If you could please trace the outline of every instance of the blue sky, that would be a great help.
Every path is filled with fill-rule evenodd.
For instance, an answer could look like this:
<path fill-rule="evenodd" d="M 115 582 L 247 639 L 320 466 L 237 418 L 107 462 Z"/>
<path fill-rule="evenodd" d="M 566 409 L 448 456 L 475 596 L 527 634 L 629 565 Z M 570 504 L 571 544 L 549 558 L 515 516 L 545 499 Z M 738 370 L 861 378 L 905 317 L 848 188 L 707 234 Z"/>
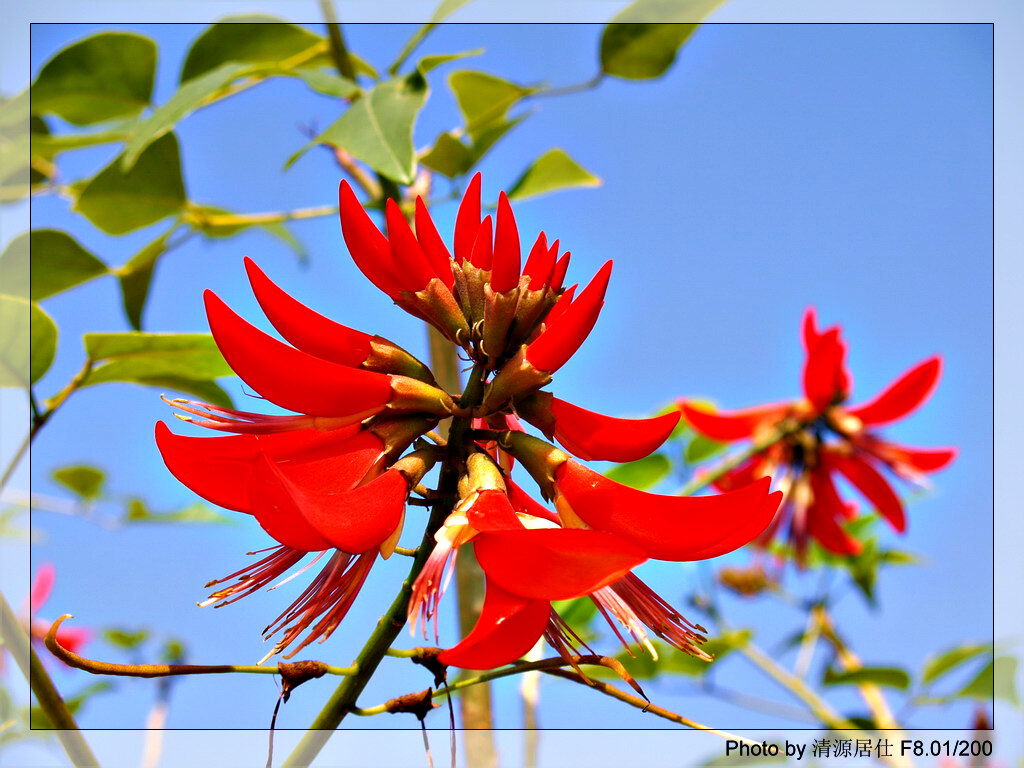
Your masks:
<path fill-rule="evenodd" d="M 912 364 L 936 352 L 945 356 L 944 380 L 925 409 L 887 432 L 910 445 L 956 445 L 962 454 L 952 468 L 936 477 L 933 496 L 912 506 L 905 547 L 925 555 L 925 566 L 885 574 L 877 613 L 849 596 L 839 617 L 852 643 L 867 661 L 916 665 L 935 650 L 991 636 L 992 305 L 991 28 L 987 26 L 715 26 L 702 27 L 666 78 L 652 83 L 607 82 L 591 93 L 530 103 L 535 114 L 483 163 L 485 197 L 510 184 L 529 161 L 551 146 L 563 147 L 605 182 L 602 187 L 524 201 L 515 210 L 522 230 L 544 229 L 573 251 L 573 280 L 587 278 L 607 257 L 617 260 L 606 307 L 593 337 L 554 383 L 557 394 L 589 408 L 622 415 L 646 413 L 680 395 L 709 395 L 728 408 L 794 397 L 799 383 L 799 319 L 806 305 L 815 305 L 823 322 L 843 324 L 858 400 L 868 398 Z M 75 613 L 82 624 L 145 626 L 186 637 L 195 661 L 244 663 L 263 655 L 257 632 L 285 604 L 276 594 L 255 596 L 222 611 L 195 609 L 203 582 L 234 570 L 264 539 L 256 526 L 103 530 L 88 522 L 42 514 L 34 521 L 46 533 L 32 557 L 56 562 L 62 577 L 48 610 Z M 333 218 L 295 227 L 312 258 L 304 268 L 281 245 L 257 233 L 214 244 L 190 243 L 162 263 L 146 318 L 149 330 L 206 330 L 199 296 L 209 286 L 252 320 L 259 317 L 242 275 L 241 257 L 249 254 L 295 296 L 339 320 L 422 351 L 422 330 L 363 280 L 346 256 Z M 189 118 L 179 129 L 190 197 L 251 212 L 330 203 L 338 176 L 326 155 L 312 152 L 284 175 L 282 161 L 303 142 L 298 123 L 328 124 L 337 107 L 291 83 L 275 82 Z M 34 491 L 59 493 L 46 478 L 54 467 L 82 459 L 107 467 L 115 493 L 144 495 L 161 509 L 183 506 L 195 498 L 170 478 L 151 444 L 152 423 L 167 414 L 153 391 L 111 384 L 78 394 L 44 431 L 33 453 Z M 488 53 L 465 64 L 523 82 L 575 83 L 593 75 L 599 27 L 448 27 L 432 36 L 423 54 L 485 47 Z M 115 283 L 106 279 L 46 303 L 63 330 L 58 360 L 39 388 L 48 395 L 78 370 L 81 331 L 124 329 Z M 270 708 L 224 707 L 233 696 L 261 701 L 274 693 L 269 680 L 237 678 L 179 683 L 169 726 L 262 727 Z M 43 198 L 33 205 L 33 225 L 64 228 L 111 263 L 121 263 L 161 230 L 110 239 L 67 211 L 64 201 Z M 652 727 L 650 719 L 602 700 L 589 700 L 584 722 L 574 709 L 577 692 L 546 685 L 544 725 Z M 390 595 L 406 564 L 377 568 L 356 609 L 318 655 L 347 660 L 378 613 L 374 595 Z M 153 686 L 137 680 L 92 703 L 81 721 L 86 728 L 141 725 Z M 128 26 L 160 42 L 157 102 L 172 94 L 181 57 L 198 28 Z M 724 727 L 773 727 L 784 723 L 658 688 L 659 702 Z M 383 65 L 413 28 L 359 26 L 348 30 L 352 49 Z M 454 103 L 440 72 L 416 132 L 419 146 L 457 122 Z M 60 47 L 102 27 L 35 26 L 32 72 Z M 736 604 L 732 622 L 759 626 L 764 647 L 795 627 L 756 605 Z M 670 566 L 645 568 L 644 574 L 675 600 L 697 571 Z M 326 684 L 288 703 L 288 725 L 301 728 L 330 692 Z M 111 159 L 108 148 L 68 156 L 68 177 L 88 174 Z M 918 716 L 920 726 L 959 727 L 970 712 L 963 707 Z M 367 692 L 368 702 L 394 694 L 408 670 L 398 664 Z M 453 206 L 435 213 L 441 232 L 450 231 Z M 512 726 L 518 718 L 511 703 L 498 712 Z M 745 685 L 748 670 L 737 668 L 734 684 Z M 957 614 L 939 620 L 939 608 L 952 605 Z"/>

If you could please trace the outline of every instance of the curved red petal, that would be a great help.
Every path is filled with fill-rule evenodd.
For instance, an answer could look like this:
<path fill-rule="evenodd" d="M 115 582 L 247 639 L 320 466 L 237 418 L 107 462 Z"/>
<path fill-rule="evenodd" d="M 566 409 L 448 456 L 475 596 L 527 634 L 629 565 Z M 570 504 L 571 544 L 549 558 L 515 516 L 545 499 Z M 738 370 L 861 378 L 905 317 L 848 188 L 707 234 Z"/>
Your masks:
<path fill-rule="evenodd" d="M 480 532 L 518 530 L 523 528 L 523 524 L 519 520 L 507 494 L 498 490 L 491 489 L 479 492 L 475 500 L 466 512 L 466 517 L 471 527 Z"/>
<path fill-rule="evenodd" d="M 616 581 L 648 558 L 639 547 L 621 538 L 595 530 L 545 529 L 507 531 L 482 534 L 474 540 L 476 556 L 487 577 L 506 590 L 527 598 L 542 600 L 564 600 L 586 595 Z"/>
<path fill-rule="evenodd" d="M 230 309 L 215 294 L 207 290 L 204 295 L 210 327 L 218 347 L 233 370 L 262 396 L 283 408 L 311 415 L 328 416 L 368 415 L 384 407 L 391 398 L 391 376 L 339 365 L 313 356 L 282 343 L 249 324 Z"/>
<path fill-rule="evenodd" d="M 287 481 L 276 462 L 261 454 L 254 462 L 250 488 L 250 510 L 264 531 L 279 543 L 300 551 L 323 551 L 332 547 L 331 543 L 306 521 L 299 509 L 299 505 Z"/>
<path fill-rule="evenodd" d="M 902 532 L 906 529 L 906 519 L 903 505 L 899 497 L 882 474 L 871 464 L 856 456 L 847 456 L 830 451 L 822 454 L 827 466 L 836 470 L 858 489 L 883 517 L 887 519 L 897 531 Z"/>
<path fill-rule="evenodd" d="M 492 220 L 489 215 L 484 218 L 479 227 L 471 251 L 469 260 L 471 264 L 483 270 L 490 270 L 493 259 Z"/>
<path fill-rule="evenodd" d="M 815 345 L 822 334 L 818 331 L 816 323 L 816 311 L 814 307 L 808 307 L 805 311 L 802 322 L 802 339 L 805 352 L 809 352 Z"/>
<path fill-rule="evenodd" d="M 941 357 L 935 356 L 924 361 L 913 367 L 872 400 L 862 405 L 851 408 L 847 411 L 867 425 L 879 425 L 897 420 L 917 409 L 933 392 L 941 375 L 942 361 Z"/>
<path fill-rule="evenodd" d="M 919 472 L 927 473 L 937 471 L 948 465 L 958 454 L 957 448 L 940 448 L 932 449 L 914 448 L 889 442 L 885 442 L 873 447 L 872 450 L 883 459 Z"/>
<path fill-rule="evenodd" d="M 49 598 L 56 578 L 56 570 L 53 564 L 48 562 L 41 564 L 34 578 L 31 585 L 29 597 L 29 610 L 33 613 L 43 606 Z"/>
<path fill-rule="evenodd" d="M 518 285 L 520 275 L 521 249 L 517 225 L 510 205 L 505 192 L 501 192 L 499 197 L 494 240 L 494 247 L 491 280 L 491 289 L 497 293 L 504 293 L 510 291 Z"/>
<path fill-rule="evenodd" d="M 530 252 L 523 270 L 523 274 L 531 278 L 527 288 L 534 291 L 539 290 L 547 285 L 549 279 L 554 266 L 554 257 L 549 251 L 545 232 L 540 232 Z"/>
<path fill-rule="evenodd" d="M 638 545 L 652 558 L 673 561 L 700 559 L 731 551 L 756 537 L 770 523 L 779 500 L 766 504 L 770 482 L 767 477 L 739 490 L 722 494 L 696 497 L 666 496 L 648 493 L 624 486 L 586 468 L 570 459 L 555 469 L 555 485 L 559 496 L 582 521 L 593 528 L 620 536 Z"/>
<path fill-rule="evenodd" d="M 683 400 L 680 405 L 684 417 L 694 430 L 707 437 L 722 442 L 727 442 L 749 438 L 762 428 L 777 422 L 784 418 L 791 406 L 784 404 L 774 404 L 739 410 L 714 412 Z"/>
<path fill-rule="evenodd" d="M 358 367 L 370 354 L 372 336 L 347 327 L 325 317 L 299 302 L 270 280 L 262 270 L 249 258 L 245 257 L 245 267 L 255 296 L 264 312 L 276 330 L 290 343 L 300 350 L 325 360 L 347 366 Z"/>
<path fill-rule="evenodd" d="M 166 467 L 179 481 L 203 498 L 216 505 L 239 512 L 250 513 L 249 490 L 253 467 L 260 454 L 255 437 L 248 435 L 236 435 L 221 437 L 192 437 L 176 435 L 162 421 L 156 423 L 155 432 L 156 442 Z"/>
<path fill-rule="evenodd" d="M 588 286 L 569 306 L 526 350 L 526 359 L 539 370 L 552 374 L 565 364 L 584 342 L 595 324 L 602 307 L 613 263 L 610 259 L 599 271 Z"/>
<path fill-rule="evenodd" d="M 514 510 L 518 513 L 529 515 L 554 522 L 559 522 L 557 514 L 545 507 L 534 499 L 522 488 L 506 476 L 507 495 Z"/>
<path fill-rule="evenodd" d="M 391 259 L 395 269 L 396 280 L 403 290 L 414 292 L 422 290 L 432 278 L 437 277 L 430 261 L 422 250 L 403 213 L 394 199 L 389 197 L 385 205 L 385 213 Z"/>
<path fill-rule="evenodd" d="M 766 475 L 769 463 L 763 454 L 758 454 L 716 479 L 713 484 L 718 491 L 730 491 L 744 487 Z"/>
<path fill-rule="evenodd" d="M 451 265 L 451 256 L 432 219 L 421 197 L 416 197 L 415 217 L 416 235 L 420 246 L 427 257 L 430 261 L 435 273 L 447 287 L 451 290 L 454 284 L 454 277 Z"/>
<path fill-rule="evenodd" d="M 442 664 L 468 669 L 480 670 L 491 669 L 516 661 L 528 652 L 542 636 L 547 625 L 551 609 L 548 601 L 523 598 L 506 591 L 489 579 L 486 582 L 485 598 L 479 619 L 470 633 L 457 645 L 440 653 L 438 659 Z"/>
<path fill-rule="evenodd" d="M 835 402 L 844 399 L 848 393 L 849 377 L 845 369 L 845 344 L 840 340 L 838 328 L 833 328 L 822 334 L 808 353 L 803 372 L 803 386 L 806 397 L 819 412 L 824 410 Z"/>
<path fill-rule="evenodd" d="M 544 317 L 544 322 L 547 327 L 553 326 L 572 304 L 578 284 L 574 284 L 565 290 Z"/>
<path fill-rule="evenodd" d="M 583 460 L 606 460 L 616 462 L 631 462 L 647 456 L 664 443 L 678 422 L 681 413 L 674 412 L 647 419 L 629 419 L 612 417 L 590 411 L 554 397 L 551 401 L 550 411 L 554 419 L 553 437 L 564 447 Z"/>
<path fill-rule="evenodd" d="M 454 255 L 456 263 L 460 264 L 469 259 L 480 226 L 481 206 L 481 174 L 476 173 L 467 187 L 459 208 L 456 219 L 454 235 Z"/>
<path fill-rule="evenodd" d="M 397 296 L 400 289 L 395 276 L 387 240 L 370 218 L 348 183 L 343 180 L 339 187 L 339 213 L 343 236 L 353 261 L 367 279 L 382 291 L 393 297 Z"/>
<path fill-rule="evenodd" d="M 570 252 L 566 252 L 561 258 L 556 258 L 549 283 L 552 290 L 556 292 L 560 291 L 567 273 L 570 260 Z M 551 247 L 552 257 L 557 257 L 559 242 L 557 239 Z"/>
<path fill-rule="evenodd" d="M 817 471 L 810 474 L 810 478 L 813 500 L 807 511 L 806 525 L 809 533 L 824 547 L 834 553 L 845 556 L 854 556 L 860 553 L 862 544 L 844 531 L 837 521 L 846 517 L 846 506 L 840 498 L 828 471 Z"/>

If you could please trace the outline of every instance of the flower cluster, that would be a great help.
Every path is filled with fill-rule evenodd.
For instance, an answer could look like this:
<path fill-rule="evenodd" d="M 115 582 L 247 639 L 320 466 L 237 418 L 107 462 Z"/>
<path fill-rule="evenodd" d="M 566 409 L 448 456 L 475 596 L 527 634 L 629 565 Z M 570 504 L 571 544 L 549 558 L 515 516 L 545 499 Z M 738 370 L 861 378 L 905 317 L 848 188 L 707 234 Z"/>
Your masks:
<path fill-rule="evenodd" d="M 458 212 L 451 252 L 418 198 L 412 228 L 396 203 L 386 202 L 386 236 L 377 228 L 345 181 L 339 199 L 343 235 L 353 260 L 366 277 L 402 308 L 436 327 L 474 366 L 464 393 L 449 393 L 440 388 L 427 366 L 389 340 L 350 329 L 315 313 L 282 291 L 250 260 L 245 265 L 258 303 L 287 344 L 253 327 L 207 291 L 206 308 L 213 337 L 231 367 L 258 395 L 293 413 L 270 416 L 184 400 L 172 401 L 187 422 L 234 434 L 209 438 L 178 436 L 159 422 L 155 437 L 168 468 L 180 481 L 214 504 L 251 515 L 278 544 L 257 562 L 211 585 L 227 582 L 206 603 L 226 604 L 276 581 L 310 553 L 328 562 L 302 593 L 264 632 L 283 634 L 268 657 L 307 633 L 290 655 L 334 630 L 351 605 L 376 558 L 392 555 L 403 529 L 410 492 L 434 507 L 433 546 L 412 586 L 408 616 L 437 624 L 437 606 L 459 548 L 471 542 L 486 577 L 486 595 L 479 621 L 466 637 L 439 657 L 445 664 L 474 669 L 492 668 L 518 659 L 544 636 L 565 656 L 582 642 L 551 606 L 553 601 L 590 596 L 610 623 L 618 622 L 635 641 L 648 645 L 647 632 L 700 657 L 701 628 L 691 624 L 631 572 L 648 558 L 672 561 L 706 559 L 734 550 L 758 536 L 773 519 L 781 497 L 765 480 L 731 492 L 701 497 L 656 496 L 618 484 L 571 459 L 629 461 L 646 456 L 666 439 L 680 418 L 678 412 L 640 421 L 612 418 L 572 405 L 541 389 L 586 340 L 603 305 L 612 263 L 605 264 L 583 290 L 563 286 L 570 258 L 540 233 L 523 265 L 518 228 L 504 193 L 494 216 L 481 217 L 479 174 L 470 183 Z M 511 478 L 519 464 L 554 509 L 535 500 Z M 441 488 L 425 489 L 420 481 L 440 461 Z M 451 420 L 448 440 L 422 438 L 447 418 Z M 520 417 L 569 452 L 524 432 Z"/>
<path fill-rule="evenodd" d="M 802 334 L 806 357 L 802 375 L 804 399 L 728 412 L 715 412 L 698 403 L 683 401 L 680 406 L 687 421 L 702 435 L 723 443 L 748 439 L 769 444 L 714 483 L 721 491 L 744 486 L 760 477 L 773 476 L 785 496 L 777 516 L 757 541 L 766 546 L 781 528 L 788 527 L 788 537 L 802 563 L 811 537 L 828 550 L 842 556 L 858 555 L 862 545 L 842 528 L 842 522 L 859 516 L 856 504 L 842 500 L 834 479 L 845 479 L 900 533 L 907 527 L 903 502 L 884 475 L 883 469 L 910 482 L 923 483 L 923 474 L 940 470 L 952 461 L 957 451 L 951 448 L 926 449 L 903 446 L 880 437 L 874 429 L 905 417 L 925 402 L 939 381 L 942 363 L 941 357 L 931 357 L 911 368 L 870 401 L 859 405 L 846 405 L 851 392 L 851 377 L 845 365 L 846 348 L 838 326 L 819 331 L 813 307 L 804 314 Z"/>

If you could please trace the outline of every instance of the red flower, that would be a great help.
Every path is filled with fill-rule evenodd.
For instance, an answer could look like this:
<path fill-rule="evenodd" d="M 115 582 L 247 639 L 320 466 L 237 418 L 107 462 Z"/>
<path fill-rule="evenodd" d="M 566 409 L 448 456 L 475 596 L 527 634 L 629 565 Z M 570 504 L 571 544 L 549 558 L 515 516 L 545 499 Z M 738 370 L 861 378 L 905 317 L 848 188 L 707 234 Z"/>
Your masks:
<path fill-rule="evenodd" d="M 922 475 L 945 467 L 957 455 L 954 448 L 928 449 L 911 448 L 887 441 L 873 431 L 876 427 L 899 420 L 921 406 L 937 385 L 941 371 L 941 357 L 931 357 L 914 366 L 869 402 L 855 406 L 845 405 L 851 390 L 851 378 L 845 366 L 845 346 L 838 327 L 818 331 L 813 308 L 806 311 L 803 322 L 803 339 L 806 355 L 802 376 L 804 400 L 763 406 L 738 411 L 715 412 L 693 403 L 681 402 L 682 413 L 697 432 L 720 442 L 768 438 L 778 429 L 783 437 L 715 482 L 722 490 L 740 487 L 760 477 L 774 475 L 786 496 L 778 515 L 759 542 L 766 544 L 780 528 L 789 525 L 789 536 L 801 560 L 811 537 L 831 552 L 843 555 L 857 555 L 861 544 L 842 529 L 841 522 L 858 515 L 855 506 L 842 500 L 833 481 L 837 475 L 847 480 L 897 531 L 904 532 L 907 521 L 902 501 L 883 474 L 883 469 L 910 481 L 921 481 Z"/>
<path fill-rule="evenodd" d="M 514 660 L 544 635 L 565 655 L 576 637 L 551 608 L 550 601 L 588 595 L 638 641 L 646 641 L 646 627 L 677 647 L 701 656 L 699 628 L 689 624 L 630 572 L 645 559 L 695 560 L 731 551 L 760 533 L 772 518 L 780 494 L 769 494 L 767 482 L 730 494 L 697 498 L 660 497 L 627 489 L 583 468 L 554 446 L 522 433 L 517 414 L 580 458 L 628 461 L 646 456 L 668 437 L 680 414 L 634 421 L 595 414 L 540 391 L 588 337 L 602 308 L 612 264 L 605 264 L 585 289 L 562 288 L 570 257 L 539 233 L 523 266 L 518 228 L 505 194 L 499 197 L 496 216 L 481 218 L 479 175 L 470 184 L 457 214 L 452 251 L 444 244 L 421 199 L 416 200 L 413 231 L 397 204 L 389 200 L 385 212 L 387 235 L 379 231 L 345 181 L 339 195 L 342 231 L 351 256 L 364 275 L 403 309 L 433 325 L 471 361 L 482 390 L 472 402 L 441 390 L 426 365 L 392 342 L 337 324 L 290 298 L 247 259 L 246 270 L 260 306 L 287 344 L 253 327 L 207 291 L 206 309 L 214 339 L 230 366 L 259 395 L 292 414 L 266 415 L 184 400 L 170 401 L 185 421 L 232 435 L 209 438 L 177 436 L 160 422 L 155 438 L 169 470 L 182 482 L 213 503 L 251 515 L 277 543 L 264 558 L 211 585 L 233 580 L 204 603 L 229 604 L 281 578 L 309 553 L 330 554 L 318 577 L 266 630 L 267 636 L 284 631 L 268 657 L 307 633 L 290 656 L 315 639 L 328 637 L 349 609 L 378 554 L 390 556 L 402 531 L 407 497 L 438 459 L 459 471 L 458 501 L 436 534 L 436 546 L 415 582 L 409 614 L 435 620 L 437 604 L 458 548 L 472 540 L 487 577 L 487 599 L 477 628 L 441 658 L 454 665 L 488 667 Z M 559 511 L 546 510 L 510 480 L 514 461 L 521 461 Z M 457 419 L 464 439 L 442 448 L 417 439 L 447 417 Z"/>

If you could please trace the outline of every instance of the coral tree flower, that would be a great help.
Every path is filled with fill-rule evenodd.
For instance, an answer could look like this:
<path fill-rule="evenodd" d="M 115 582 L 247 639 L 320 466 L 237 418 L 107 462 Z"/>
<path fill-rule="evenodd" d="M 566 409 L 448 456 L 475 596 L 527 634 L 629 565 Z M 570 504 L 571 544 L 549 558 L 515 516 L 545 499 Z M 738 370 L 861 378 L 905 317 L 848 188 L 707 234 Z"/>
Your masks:
<path fill-rule="evenodd" d="M 846 348 L 837 326 L 819 332 L 813 307 L 804 314 L 802 334 L 806 357 L 802 374 L 804 398 L 795 402 L 762 406 L 736 411 L 712 411 L 699 404 L 681 401 L 681 412 L 696 431 L 716 441 L 767 440 L 772 443 L 714 483 L 722 491 L 739 487 L 759 478 L 773 474 L 786 497 L 775 519 L 759 541 L 766 545 L 779 530 L 788 526 L 788 536 L 802 562 L 810 538 L 835 554 L 850 556 L 860 553 L 861 544 L 843 530 L 842 522 L 857 516 L 857 506 L 842 499 L 835 484 L 836 477 L 846 480 L 899 533 L 906 529 L 905 507 L 883 472 L 914 482 L 923 483 L 923 475 L 946 467 L 957 454 L 954 448 L 925 449 L 908 447 L 884 439 L 874 430 L 909 415 L 928 399 L 940 379 L 942 360 L 936 355 L 912 367 L 871 400 L 859 405 L 847 405 L 851 392 L 851 377 L 845 365 Z"/>
<path fill-rule="evenodd" d="M 327 563 L 300 596 L 264 631 L 268 637 L 283 632 L 268 657 L 305 635 L 290 654 L 334 631 L 351 605 L 376 559 L 392 554 L 405 524 L 407 497 L 415 490 L 424 506 L 447 505 L 447 517 L 431 533 L 436 543 L 414 583 L 408 616 L 436 626 L 437 607 L 460 547 L 471 542 L 487 577 L 483 614 L 470 634 L 439 657 L 448 665 L 486 669 L 516 660 L 544 636 L 567 658 L 581 641 L 552 608 L 552 601 L 589 596 L 609 621 L 652 650 L 647 631 L 698 657 L 702 629 L 689 623 L 631 572 L 648 558 L 676 561 L 702 559 L 732 551 L 761 533 L 773 518 L 781 494 L 770 494 L 767 481 L 730 493 L 698 498 L 663 497 L 626 488 L 586 469 L 552 444 L 524 433 L 519 416 L 582 460 L 632 461 L 648 455 L 666 439 L 680 418 L 678 412 L 640 421 L 609 417 L 578 407 L 542 390 L 588 337 L 601 311 L 613 264 L 609 260 L 582 290 L 564 286 L 570 255 L 540 232 L 524 260 L 519 231 L 508 199 L 501 193 L 495 215 L 482 217 L 480 175 L 470 182 L 457 214 L 451 249 L 441 238 L 422 200 L 417 198 L 411 224 L 394 201 L 385 206 L 385 233 L 378 229 L 346 181 L 341 183 L 339 199 L 342 234 L 357 268 L 398 306 L 435 327 L 473 366 L 473 385 L 460 395 L 441 390 L 427 366 L 394 343 L 338 324 L 294 300 L 248 259 L 245 264 L 255 297 L 282 341 L 253 327 L 207 291 L 206 310 L 214 339 L 230 366 L 258 395 L 291 413 L 267 415 L 185 400 L 169 401 L 182 420 L 229 435 L 202 437 L 176 435 L 162 422 L 156 428 L 157 445 L 174 477 L 214 504 L 251 515 L 276 543 L 261 560 L 209 585 L 224 584 L 204 604 L 226 605 L 287 575 L 308 555 Z M 531 498 L 511 477 L 516 462 L 521 463 L 554 510 Z M 436 461 L 445 462 L 441 477 L 459 477 L 444 491 L 426 491 L 420 482 Z M 453 439 L 446 445 L 427 443 L 421 436 L 451 418 Z"/>

